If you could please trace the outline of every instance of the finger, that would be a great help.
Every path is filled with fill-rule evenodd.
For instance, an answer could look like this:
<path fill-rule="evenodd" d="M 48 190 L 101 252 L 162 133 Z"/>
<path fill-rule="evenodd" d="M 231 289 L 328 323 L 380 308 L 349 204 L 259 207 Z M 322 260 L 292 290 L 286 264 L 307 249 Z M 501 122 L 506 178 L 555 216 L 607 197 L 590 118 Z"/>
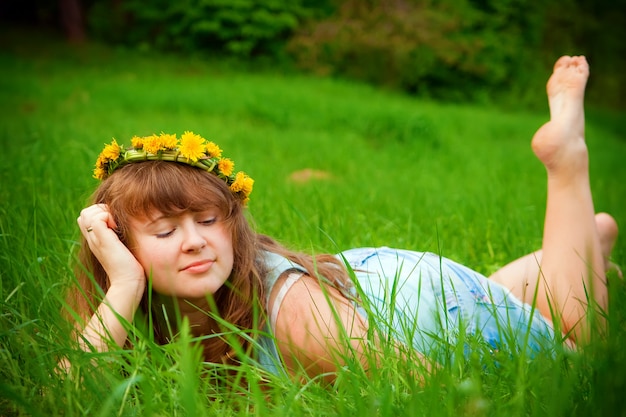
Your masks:
<path fill-rule="evenodd" d="M 117 230 L 117 224 L 115 221 L 114 217 L 111 212 L 107 204 L 101 203 L 95 205 L 100 209 L 100 210 L 109 214 L 107 218 L 107 226 L 113 230 Z"/>
<path fill-rule="evenodd" d="M 90 219 L 89 221 L 86 216 L 82 214 L 82 211 L 81 214 L 77 219 L 77 223 L 79 228 L 84 236 L 87 237 L 87 233 L 91 232 L 92 230 Z"/>
<path fill-rule="evenodd" d="M 77 222 L 81 231 L 86 238 L 90 238 L 88 234 L 92 233 L 96 230 L 103 230 L 109 229 L 110 220 L 111 216 L 105 206 L 101 205 L 92 205 L 82 210 L 79 217 L 77 218 Z"/>
<path fill-rule="evenodd" d="M 112 232 L 110 225 L 110 213 L 104 211 L 100 211 L 95 213 L 91 216 L 90 221 L 85 230 L 89 233 L 96 233 L 101 236 L 103 233 Z"/>

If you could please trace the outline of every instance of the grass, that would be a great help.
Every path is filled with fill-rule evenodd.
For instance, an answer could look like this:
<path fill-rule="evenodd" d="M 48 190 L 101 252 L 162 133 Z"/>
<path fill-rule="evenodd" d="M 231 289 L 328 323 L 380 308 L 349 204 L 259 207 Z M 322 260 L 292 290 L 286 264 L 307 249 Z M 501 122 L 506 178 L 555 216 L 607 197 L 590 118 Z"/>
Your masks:
<path fill-rule="evenodd" d="M 228 389 L 217 370 L 199 363 L 197 350 L 189 347 L 188 334 L 168 346 L 155 346 L 147 336 L 135 335 L 136 349 L 103 355 L 78 353 L 66 336 L 67 326 L 59 314 L 64 289 L 71 284 L 71 252 L 79 235 L 74 221 L 96 183 L 90 176 L 92 165 L 103 144 L 113 137 L 125 142 L 134 135 L 192 130 L 214 140 L 256 180 L 249 213 L 257 229 L 299 249 L 334 252 L 352 247 L 382 245 L 438 252 L 486 274 L 540 246 L 545 196 L 545 174 L 528 147 L 533 133 L 547 118 L 547 112 L 507 111 L 492 107 L 427 102 L 352 83 L 261 71 L 239 70 L 223 62 L 111 49 L 96 45 L 72 48 L 45 34 L 6 31 L 0 38 L 0 142 L 2 146 L 0 200 L 0 415 L 271 415 L 275 416 L 430 415 L 626 415 L 620 401 L 626 389 L 626 355 L 623 349 L 626 332 L 626 288 L 621 280 L 612 281 L 608 336 L 577 353 L 560 352 L 554 357 L 498 357 L 498 364 L 473 357 L 447 365 L 420 386 L 410 375 L 419 368 L 389 353 L 384 364 L 369 376 L 349 365 L 330 390 L 317 380 L 300 383 L 277 377 L 260 386 L 257 382 L 268 377 L 250 365 L 239 370 L 250 383 L 239 389 Z M 613 213 L 621 225 L 626 224 L 626 163 L 625 121 L 609 111 L 588 111 L 587 132 L 596 209 Z M 292 172 L 307 168 L 327 171 L 331 178 L 300 184 L 289 179 Z M 78 378 L 68 378 L 53 372 L 59 354 L 73 357 Z M 625 264 L 626 245 L 620 240 L 614 252 L 615 262 Z"/>

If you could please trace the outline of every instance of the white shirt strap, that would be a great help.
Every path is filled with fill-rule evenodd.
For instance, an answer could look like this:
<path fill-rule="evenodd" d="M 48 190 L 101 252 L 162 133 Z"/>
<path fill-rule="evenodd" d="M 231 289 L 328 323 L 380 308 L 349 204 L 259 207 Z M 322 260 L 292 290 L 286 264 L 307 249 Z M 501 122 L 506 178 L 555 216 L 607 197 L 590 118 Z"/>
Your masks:
<path fill-rule="evenodd" d="M 270 321 L 271 329 L 274 330 L 276 326 L 277 317 L 282 303 L 286 295 L 289 290 L 304 274 L 301 272 L 291 272 L 286 279 L 283 284 L 275 298 L 271 309 L 270 316 Z"/>

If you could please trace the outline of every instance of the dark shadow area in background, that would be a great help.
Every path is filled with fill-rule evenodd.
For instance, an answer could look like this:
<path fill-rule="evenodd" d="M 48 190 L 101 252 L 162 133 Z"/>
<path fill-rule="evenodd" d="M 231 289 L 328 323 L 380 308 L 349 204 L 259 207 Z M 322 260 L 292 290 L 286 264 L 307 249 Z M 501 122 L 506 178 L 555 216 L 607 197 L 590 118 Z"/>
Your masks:
<path fill-rule="evenodd" d="M 536 98 L 529 91 L 535 91 L 535 86 L 543 84 L 555 57 L 566 54 L 585 54 L 592 68 L 587 95 L 587 105 L 609 111 L 603 115 L 622 112 L 626 107 L 625 77 L 626 67 L 626 0 L 607 1 L 581 0 L 547 0 L 539 7 L 525 7 L 522 0 L 512 0 L 500 3 L 494 0 L 471 0 L 466 3 L 474 10 L 496 18 L 505 11 L 509 13 L 516 8 L 528 14 L 518 20 L 533 23 L 525 33 L 523 23 L 515 28 L 520 38 L 537 37 L 537 27 L 543 27 L 541 40 L 524 40 L 538 45 L 536 50 L 524 51 L 530 62 L 518 70 L 515 79 L 505 79 L 501 84 L 487 85 L 482 81 L 465 77 L 462 72 L 455 75 L 454 67 L 436 71 L 437 76 L 423 78 L 420 88 L 400 83 L 390 86 L 389 78 L 384 75 L 385 66 L 375 62 L 387 57 L 370 52 L 372 69 L 364 69 L 367 65 L 357 65 L 361 57 L 355 57 L 352 64 L 336 65 L 328 76 L 363 81 L 385 88 L 397 89 L 416 96 L 451 102 L 468 101 L 491 103 L 512 108 L 531 108 L 543 110 L 543 93 Z M 93 12 L 95 8 L 126 10 L 127 4 L 136 3 L 155 8 L 156 2 L 138 2 L 130 0 L 6 0 L 0 2 L 0 23 L 5 33 L 13 28 L 20 28 L 31 36 L 38 37 L 37 32 L 55 35 L 69 43 L 78 45 L 93 41 L 111 44 L 111 40 L 101 39 L 93 30 Z M 337 23 L 340 14 L 349 9 L 353 14 L 361 8 L 361 3 L 353 0 L 324 0 L 317 2 L 306 0 L 295 0 L 291 3 L 319 12 L 289 35 L 301 35 L 303 27 L 312 21 Z M 365 3 L 369 12 L 379 10 L 396 12 L 409 7 L 422 7 L 422 0 L 376 0 Z M 278 56 L 242 56 L 250 69 L 250 61 L 263 59 L 265 69 L 269 67 L 276 71 L 291 70 L 299 64 L 286 61 L 284 51 Z M 145 35 L 147 39 L 138 44 L 120 39 L 122 31 L 117 30 L 118 41 L 126 48 L 141 51 L 150 41 L 150 34 Z M 32 43 L 33 39 L 17 38 L 9 33 L 9 42 Z M 213 57 L 215 50 L 195 51 Z M 167 52 L 184 53 L 188 52 L 168 47 Z M 250 4 L 263 5 L 261 0 L 246 0 Z M 431 95 L 432 88 L 438 88 L 444 93 Z M 148 50 L 158 52 L 158 45 L 151 45 Z M 132 13 L 125 11 L 125 19 L 133 19 Z M 311 68 L 310 73 L 319 74 L 319 68 Z M 451 1 L 449 8 L 462 7 Z M 495 66 L 503 64 L 483 58 Z M 112 23 L 109 32 L 116 32 L 116 26 Z M 289 39 L 285 34 L 283 41 L 286 46 Z M 507 29 L 506 23 L 502 29 L 503 37 Z M 396 68 L 399 73 L 410 71 Z"/>

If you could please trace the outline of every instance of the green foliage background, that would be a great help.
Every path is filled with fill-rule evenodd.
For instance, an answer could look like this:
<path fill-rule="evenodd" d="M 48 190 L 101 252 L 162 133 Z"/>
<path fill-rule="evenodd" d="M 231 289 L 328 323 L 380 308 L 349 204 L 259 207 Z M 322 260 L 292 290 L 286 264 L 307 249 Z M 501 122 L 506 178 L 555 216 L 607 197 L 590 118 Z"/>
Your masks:
<path fill-rule="evenodd" d="M 142 47 L 153 47 L 164 50 L 219 52 L 242 57 L 261 55 L 278 56 L 285 39 L 296 30 L 302 20 L 310 15 L 311 10 L 303 6 L 300 1 L 272 0 L 268 1 L 256 0 L 188 0 L 179 2 L 127 0 L 116 5 L 108 1 L 97 1 L 92 5 L 88 15 L 92 33 L 98 38 L 113 42 Z"/>
<path fill-rule="evenodd" d="M 598 2 L 590 0 L 549 0 L 542 2 L 527 0 L 329 0 L 319 2 L 300 0 L 235 0 L 137 1 L 92 0 L 88 5 L 89 29 L 96 38 L 133 47 L 211 54 L 220 53 L 247 59 L 263 57 L 273 65 L 290 66 L 316 74 L 350 78 L 415 94 L 449 100 L 496 100 L 502 104 L 537 106 L 543 101 L 528 88 L 549 69 L 554 57 L 566 54 L 586 54 L 594 67 L 599 93 L 589 99 L 606 107 L 623 108 L 625 95 L 622 74 L 626 72 L 626 53 L 623 40 L 626 36 L 626 1 Z"/>
<path fill-rule="evenodd" d="M 218 56 L 223 59 L 235 58 L 247 66 L 271 68 L 275 71 L 303 71 L 312 74 L 357 80 L 415 95 L 453 102 L 464 101 L 489 102 L 512 108 L 524 107 L 539 109 L 543 104 L 543 98 L 533 87 L 549 71 L 555 56 L 585 54 L 594 70 L 591 82 L 595 87 L 588 96 L 589 103 L 622 111 L 625 107 L 626 40 L 626 0 L 601 1 L 589 0 L 323 0 L 180 0 L 66 0 L 58 2 L 47 0 L 6 0 L 0 4 L 0 19 L 9 24 L 49 25 L 59 30 L 70 3 L 82 7 L 86 31 L 89 38 L 141 52 L 150 50 L 175 51 L 187 55 Z"/>

